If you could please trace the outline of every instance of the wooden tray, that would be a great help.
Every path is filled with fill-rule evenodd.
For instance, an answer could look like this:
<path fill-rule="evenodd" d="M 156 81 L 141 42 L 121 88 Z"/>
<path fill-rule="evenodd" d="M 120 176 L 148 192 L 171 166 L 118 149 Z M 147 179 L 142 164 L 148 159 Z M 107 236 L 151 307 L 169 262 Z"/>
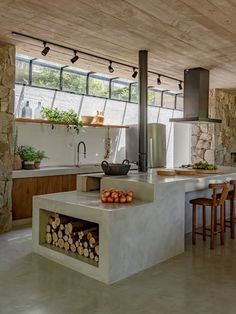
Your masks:
<path fill-rule="evenodd" d="M 195 169 L 196 173 L 199 174 L 217 174 L 221 172 L 217 169 L 215 170 L 209 170 L 199 169 Z"/>
<path fill-rule="evenodd" d="M 176 174 L 179 175 L 194 175 L 196 174 L 196 170 L 194 169 L 175 169 Z"/>
<path fill-rule="evenodd" d="M 173 169 L 161 169 L 157 170 L 157 175 L 170 176 L 175 176 L 176 174 L 175 170 Z"/>

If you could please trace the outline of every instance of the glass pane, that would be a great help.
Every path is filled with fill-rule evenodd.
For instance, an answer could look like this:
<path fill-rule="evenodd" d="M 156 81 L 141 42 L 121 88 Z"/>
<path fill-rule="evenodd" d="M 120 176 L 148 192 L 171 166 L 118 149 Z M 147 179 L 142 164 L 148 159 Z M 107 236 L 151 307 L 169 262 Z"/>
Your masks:
<path fill-rule="evenodd" d="M 164 93 L 163 98 L 163 107 L 165 108 L 169 108 L 174 109 L 175 103 L 175 95 L 171 95 L 171 94 Z"/>
<path fill-rule="evenodd" d="M 60 81 L 60 71 L 56 69 L 51 68 L 33 64 L 32 71 L 32 84 L 36 86 L 40 86 L 45 87 L 59 89 Z"/>
<path fill-rule="evenodd" d="M 28 84 L 29 82 L 29 63 L 24 61 L 16 60 L 16 81 L 17 83 Z"/>
<path fill-rule="evenodd" d="M 184 96 L 181 95 L 177 96 L 176 107 L 176 109 L 181 110 L 183 110 L 183 97 Z"/>
<path fill-rule="evenodd" d="M 139 96 L 138 93 L 138 85 L 131 85 L 131 102 L 138 103 Z"/>
<path fill-rule="evenodd" d="M 86 76 L 83 75 L 79 75 L 75 73 L 63 71 L 63 90 L 67 91 L 71 91 L 79 93 L 85 94 L 86 90 Z"/>
<path fill-rule="evenodd" d="M 124 101 L 128 101 L 129 97 L 129 85 L 125 84 L 121 84 L 116 82 L 112 82 L 111 89 L 111 95 L 112 99 L 122 100 Z"/>
<path fill-rule="evenodd" d="M 156 101 L 155 100 L 155 95 L 156 93 L 154 91 L 150 90 L 148 90 L 148 105 L 155 105 Z"/>
<path fill-rule="evenodd" d="M 92 95 L 97 96 L 108 97 L 109 95 L 109 81 L 102 80 L 90 77 L 89 80 L 89 94 Z"/>

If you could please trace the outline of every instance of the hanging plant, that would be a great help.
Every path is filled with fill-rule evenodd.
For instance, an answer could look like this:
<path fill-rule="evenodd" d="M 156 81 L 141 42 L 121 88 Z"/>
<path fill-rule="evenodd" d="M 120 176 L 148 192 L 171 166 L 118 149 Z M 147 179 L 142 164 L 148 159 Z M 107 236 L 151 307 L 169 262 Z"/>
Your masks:
<path fill-rule="evenodd" d="M 48 120 L 49 121 L 59 123 L 64 123 L 67 125 L 67 129 L 68 131 L 72 131 L 78 134 L 79 134 L 81 126 L 82 127 L 83 127 L 83 123 L 78 115 L 73 109 L 65 110 L 60 110 L 57 108 L 55 108 L 43 107 L 41 111 L 43 118 Z"/>

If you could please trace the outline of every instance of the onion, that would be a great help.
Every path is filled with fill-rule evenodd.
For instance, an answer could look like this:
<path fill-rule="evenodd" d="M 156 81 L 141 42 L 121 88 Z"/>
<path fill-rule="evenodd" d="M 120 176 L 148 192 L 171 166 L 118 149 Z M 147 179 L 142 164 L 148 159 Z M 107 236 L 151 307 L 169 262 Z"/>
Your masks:
<path fill-rule="evenodd" d="M 128 191 L 127 194 L 129 196 L 133 197 L 133 192 L 132 191 Z"/>
<path fill-rule="evenodd" d="M 109 203 L 113 203 L 113 198 L 109 196 L 108 198 L 107 196 L 107 202 Z"/>
<path fill-rule="evenodd" d="M 104 195 L 105 197 L 109 197 L 110 195 L 110 191 L 106 190 L 104 193 Z"/>
<path fill-rule="evenodd" d="M 120 198 L 120 203 L 126 203 L 126 198 L 123 194 Z"/>
<path fill-rule="evenodd" d="M 112 192 L 111 197 L 114 199 L 118 197 L 118 193 L 116 192 Z"/>
<path fill-rule="evenodd" d="M 105 203 L 107 202 L 107 198 L 103 195 L 101 196 L 101 200 L 104 204 Z"/>
<path fill-rule="evenodd" d="M 115 198 L 114 199 L 114 203 L 119 203 L 120 201 L 119 197 Z"/>
<path fill-rule="evenodd" d="M 127 203 L 133 202 L 132 201 L 132 196 L 127 195 L 126 198 Z"/>

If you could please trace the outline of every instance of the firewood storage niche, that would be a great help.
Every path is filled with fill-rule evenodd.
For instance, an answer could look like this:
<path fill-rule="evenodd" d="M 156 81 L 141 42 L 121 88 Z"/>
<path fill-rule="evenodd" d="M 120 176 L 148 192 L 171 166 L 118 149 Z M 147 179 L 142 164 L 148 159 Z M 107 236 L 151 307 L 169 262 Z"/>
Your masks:
<path fill-rule="evenodd" d="M 40 209 L 40 217 L 39 240 L 39 244 L 52 250 L 56 251 L 94 266 L 99 267 L 99 225 L 96 223 L 72 217 L 60 214 L 43 209 Z"/>

